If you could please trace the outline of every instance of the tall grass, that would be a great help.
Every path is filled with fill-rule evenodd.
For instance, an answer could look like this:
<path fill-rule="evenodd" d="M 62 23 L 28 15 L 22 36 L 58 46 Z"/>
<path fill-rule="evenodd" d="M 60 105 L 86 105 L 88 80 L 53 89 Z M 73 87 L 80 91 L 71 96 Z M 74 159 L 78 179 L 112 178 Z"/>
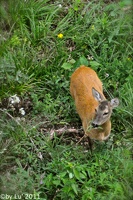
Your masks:
<path fill-rule="evenodd" d="M 133 99 L 132 76 L 133 71 L 132 58 L 132 13 L 131 2 L 126 0 L 116 2 L 92 1 L 55 1 L 41 0 L 37 1 L 29 0 L 30 1 L 2 0 L 0 7 L 0 15 L 1 19 L 0 30 L 1 42 L 0 61 L 0 97 L 1 101 L 0 106 L 0 151 L 1 155 L 0 164 L 0 177 L 1 181 L 0 193 L 9 195 L 20 195 L 33 194 L 32 199 L 38 198 L 43 199 L 82 199 L 95 200 L 104 199 L 115 200 L 123 199 L 127 200 L 132 199 L 133 195 L 132 190 L 133 185 L 132 176 L 132 171 L 133 167 L 132 160 L 132 119 L 133 115 L 132 104 Z M 74 70 L 82 64 L 92 67 L 96 71 L 103 82 L 105 94 L 109 99 L 116 95 L 120 100 L 120 107 L 113 113 L 112 120 L 112 131 L 110 139 L 105 143 L 95 142 L 94 147 L 93 155 L 82 146 L 74 144 L 72 136 L 67 137 L 64 133 L 61 137 L 57 137 L 53 140 L 49 140 L 49 135 L 51 130 L 65 126 L 72 127 L 70 126 L 80 127 L 81 123 L 77 114 L 72 100 L 69 93 L 69 83 L 70 77 Z M 16 94 L 20 98 L 21 102 L 12 109 L 8 98 Z M 27 115 L 21 116 L 19 108 L 25 109 Z M 58 34 L 62 34 L 61 38 Z M 12 196 L 12 200 L 16 197 Z"/>

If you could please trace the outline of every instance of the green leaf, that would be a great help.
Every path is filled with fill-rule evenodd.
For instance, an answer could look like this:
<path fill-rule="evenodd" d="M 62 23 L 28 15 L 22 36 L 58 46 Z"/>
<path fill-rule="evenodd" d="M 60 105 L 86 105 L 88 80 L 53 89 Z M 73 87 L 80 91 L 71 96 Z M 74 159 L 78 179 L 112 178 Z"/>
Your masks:
<path fill-rule="evenodd" d="M 75 64 L 73 63 L 77 62 L 73 59 L 69 60 L 70 65 L 71 64 Z"/>
<path fill-rule="evenodd" d="M 54 179 L 53 184 L 57 186 L 60 185 L 60 180 L 55 180 Z"/>
<path fill-rule="evenodd" d="M 74 169 L 73 170 L 74 174 L 77 179 L 80 180 L 80 172 L 78 170 Z"/>
<path fill-rule="evenodd" d="M 80 59 L 80 64 L 83 65 L 88 66 L 89 62 L 88 61 L 85 57 L 80 57 L 79 61 Z"/>
<path fill-rule="evenodd" d="M 95 61 L 90 61 L 90 65 L 93 67 L 101 66 L 99 65 L 101 64 Z"/>
<path fill-rule="evenodd" d="M 72 68 L 73 66 L 69 63 L 62 63 L 64 64 L 60 67 L 66 70 L 68 70 Z"/>
<path fill-rule="evenodd" d="M 76 195 L 78 194 L 77 189 L 77 184 L 76 186 L 73 182 L 73 184 L 71 184 L 71 186 Z"/>
<path fill-rule="evenodd" d="M 67 172 L 61 172 L 60 174 L 61 178 L 64 178 L 66 176 Z"/>
<path fill-rule="evenodd" d="M 86 172 L 82 171 L 82 173 L 80 173 L 80 177 L 81 179 L 85 179 L 86 177 Z"/>

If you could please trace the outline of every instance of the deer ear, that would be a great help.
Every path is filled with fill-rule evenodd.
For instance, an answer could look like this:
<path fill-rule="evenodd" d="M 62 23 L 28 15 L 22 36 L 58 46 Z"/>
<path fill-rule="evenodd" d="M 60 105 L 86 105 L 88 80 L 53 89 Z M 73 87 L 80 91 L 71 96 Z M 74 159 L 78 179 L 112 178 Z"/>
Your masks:
<path fill-rule="evenodd" d="M 110 104 L 112 108 L 114 108 L 118 106 L 119 104 L 119 99 L 117 98 L 115 98 L 111 100 Z"/>
<path fill-rule="evenodd" d="M 92 88 L 92 92 L 93 96 L 96 100 L 100 102 L 101 101 L 103 100 L 103 96 L 94 88 Z"/>

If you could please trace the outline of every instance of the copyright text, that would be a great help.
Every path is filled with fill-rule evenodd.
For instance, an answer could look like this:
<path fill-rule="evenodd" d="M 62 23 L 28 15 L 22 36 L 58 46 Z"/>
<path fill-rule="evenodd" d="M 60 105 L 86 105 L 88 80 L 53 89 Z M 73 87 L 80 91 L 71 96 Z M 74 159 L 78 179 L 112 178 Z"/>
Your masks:
<path fill-rule="evenodd" d="M 10 194 L 0 194 L 0 199 L 3 200 L 16 200 L 14 199 L 19 200 L 19 199 L 22 200 L 20 199 L 24 200 L 22 199 L 29 200 L 31 199 L 32 200 L 36 199 L 34 200 L 39 200 L 40 199 L 39 194 L 32 194 L 28 193 L 24 193 L 22 194 L 16 194 L 10 195 L 12 194 L 8 195 Z"/>

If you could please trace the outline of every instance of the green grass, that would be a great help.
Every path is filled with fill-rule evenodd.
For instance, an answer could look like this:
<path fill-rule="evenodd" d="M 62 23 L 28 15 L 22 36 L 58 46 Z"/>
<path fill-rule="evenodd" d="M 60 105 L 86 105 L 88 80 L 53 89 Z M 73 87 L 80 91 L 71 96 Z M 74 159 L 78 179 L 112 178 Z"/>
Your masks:
<path fill-rule="evenodd" d="M 0 43 L 1 48 L 0 55 L 0 143 L 0 193 L 4 195 L 12 195 L 11 199 L 15 199 L 14 194 L 19 195 L 24 199 L 44 199 L 49 200 L 56 199 L 107 200 L 129 200 L 133 198 L 133 184 L 132 173 L 133 169 L 132 154 L 132 148 L 133 140 L 132 135 L 133 103 L 133 64 L 132 17 L 132 4 L 130 0 L 124 0 L 115 2 L 93 1 L 54 1 L 43 0 L 36 1 L 30 0 L 24 1 L 10 0 L 6 1 L 2 0 L 0 7 L 0 15 L 1 19 L 0 28 Z M 64 133 L 61 137 L 57 137 L 53 140 L 49 140 L 50 129 L 58 129 L 65 126 L 69 127 L 81 127 L 81 122 L 75 110 L 74 103 L 69 92 L 70 77 L 74 70 L 82 64 L 92 67 L 98 74 L 103 83 L 105 93 L 108 99 L 117 96 L 120 100 L 120 105 L 114 112 L 112 116 L 112 132 L 108 141 L 104 143 L 94 142 L 94 148 L 92 156 L 83 145 L 76 145 L 73 139 L 73 135 L 69 135 Z M 10 105 L 8 98 L 16 94 L 20 98 L 21 102 L 13 109 Z M 19 110 L 22 106 L 27 113 L 23 116 L 21 115 Z M 57 37 L 59 33 L 63 34 L 62 38 Z"/>

